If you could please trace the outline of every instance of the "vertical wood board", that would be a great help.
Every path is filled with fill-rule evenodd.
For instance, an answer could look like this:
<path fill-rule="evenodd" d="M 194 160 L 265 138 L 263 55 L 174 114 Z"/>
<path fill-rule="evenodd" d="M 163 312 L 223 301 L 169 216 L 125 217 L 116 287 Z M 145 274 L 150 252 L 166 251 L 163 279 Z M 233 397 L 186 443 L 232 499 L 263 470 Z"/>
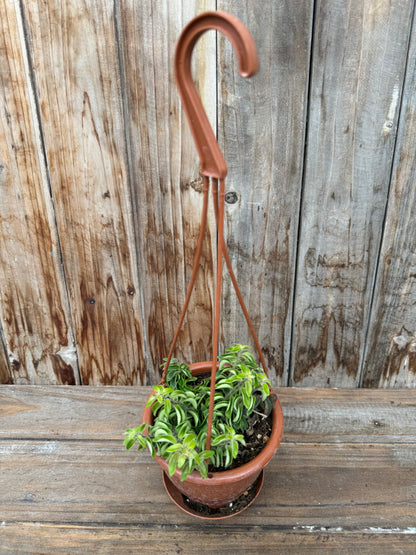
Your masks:
<path fill-rule="evenodd" d="M 365 387 L 416 387 L 416 193 L 416 37 L 414 26 L 411 39 L 403 98 L 387 213 L 370 324 L 362 382 Z"/>
<path fill-rule="evenodd" d="M 201 0 L 183 3 L 179 0 L 167 3 L 161 2 L 121 0 L 120 5 L 120 23 L 126 98 L 127 128 L 137 231 L 137 241 L 140 271 L 143 277 L 142 290 L 147 348 L 148 382 L 159 381 L 159 366 L 167 355 L 184 301 L 196 247 L 202 207 L 202 179 L 199 175 L 199 162 L 173 77 L 173 59 L 175 46 L 183 27 L 197 14 L 215 8 L 215 2 Z M 201 258 L 199 273 L 185 322 L 174 355 L 189 363 L 210 358 L 212 317 L 211 312 L 213 292 L 213 265 L 215 238 L 211 214 Z M 195 80 L 208 114 L 215 125 L 215 35 L 209 32 L 195 46 L 193 59 Z"/>
<path fill-rule="evenodd" d="M 142 320 L 134 234 L 125 142 L 116 30 L 112 0 L 91 2 L 50 0 L 45 5 L 32 1 L 25 3 L 26 15 L 47 155 L 69 293 L 83 384 L 133 384 L 145 382 L 142 336 Z"/>
<path fill-rule="evenodd" d="M 79 382 L 76 356 L 71 325 L 71 321 L 60 258 L 60 250 L 44 160 L 34 93 L 31 84 L 31 63 L 27 56 L 25 41 L 25 32 L 18 3 L 1 1 L 0 6 L 0 184 L 0 316 L 11 369 L 15 383 L 50 384 L 75 384 Z"/>
<path fill-rule="evenodd" d="M 7 352 L 5 344 L 3 331 L 0 326 L 0 384 L 8 384 L 13 382 L 9 368 L 8 363 L 7 356 Z"/>
<path fill-rule="evenodd" d="M 364 0 L 344 2 L 319 0 L 316 9 L 310 95 L 308 141 L 306 155 L 294 318 L 294 331 L 292 382 L 297 385 L 353 387 L 358 384 L 375 269 L 381 239 L 397 125 L 413 6 L 400 0 L 376 3 Z"/>
<path fill-rule="evenodd" d="M 229 42 L 221 36 L 219 40 L 219 138 L 229 170 L 225 188 L 237 194 L 238 202 L 227 205 L 227 241 L 237 278 L 251 318 L 259 334 L 259 340 L 274 383 L 286 386 L 289 368 L 293 289 L 295 272 L 299 206 L 301 189 L 313 7 L 313 2 L 294 1 L 254 3 L 239 6 L 234 2 L 222 0 L 217 8 L 233 13 L 245 23 L 254 38 L 259 58 L 259 72 L 247 81 L 239 76 L 235 55 Z M 224 293 L 223 324 L 223 341 L 227 345 L 233 342 L 252 342 L 230 281 L 226 282 Z"/>

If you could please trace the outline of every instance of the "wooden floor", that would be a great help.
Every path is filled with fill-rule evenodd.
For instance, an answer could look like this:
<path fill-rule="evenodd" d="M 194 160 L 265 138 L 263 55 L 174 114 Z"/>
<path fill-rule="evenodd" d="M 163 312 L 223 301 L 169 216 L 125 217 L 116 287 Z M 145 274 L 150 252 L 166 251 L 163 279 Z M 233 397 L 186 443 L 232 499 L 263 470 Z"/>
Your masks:
<path fill-rule="evenodd" d="M 204 521 L 183 513 L 168 498 L 162 484 L 160 467 L 148 456 L 125 451 L 122 442 L 122 431 L 138 422 L 150 388 L 116 387 L 68 387 L 0 386 L 0 553 L 251 553 L 346 553 L 369 554 L 416 553 L 416 391 L 291 389 L 278 389 L 285 416 L 285 432 L 281 446 L 266 470 L 264 486 L 255 503 L 242 514 L 221 521 Z"/>

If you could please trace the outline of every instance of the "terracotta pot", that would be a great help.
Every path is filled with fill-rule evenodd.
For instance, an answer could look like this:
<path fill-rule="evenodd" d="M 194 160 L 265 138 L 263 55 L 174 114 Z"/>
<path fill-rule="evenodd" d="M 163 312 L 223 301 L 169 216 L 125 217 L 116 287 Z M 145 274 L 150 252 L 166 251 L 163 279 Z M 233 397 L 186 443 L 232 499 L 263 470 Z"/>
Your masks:
<path fill-rule="evenodd" d="M 203 479 L 199 472 L 195 471 L 188 475 L 184 482 L 180 481 L 181 470 L 176 470 L 170 480 L 179 491 L 191 500 L 205 504 L 212 508 L 219 508 L 236 499 L 242 494 L 256 481 L 262 470 L 272 458 L 280 442 L 283 431 L 283 415 L 280 403 L 277 399 L 273 414 L 273 423 L 271 436 L 264 448 L 256 457 L 249 462 L 237 468 L 230 470 L 210 473 L 207 478 Z M 194 376 L 211 371 L 212 362 L 201 362 L 190 365 L 190 370 Z M 151 406 L 144 409 L 142 422 L 153 424 L 153 416 Z M 168 464 L 165 459 L 156 456 L 155 459 L 160 465 L 168 476 Z"/>

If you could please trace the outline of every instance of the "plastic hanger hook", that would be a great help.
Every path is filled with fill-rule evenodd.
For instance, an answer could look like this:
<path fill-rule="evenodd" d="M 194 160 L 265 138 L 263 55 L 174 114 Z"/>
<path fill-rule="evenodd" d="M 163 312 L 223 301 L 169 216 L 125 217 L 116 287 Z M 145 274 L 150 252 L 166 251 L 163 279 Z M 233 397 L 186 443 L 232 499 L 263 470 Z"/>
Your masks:
<path fill-rule="evenodd" d="M 248 30 L 241 21 L 234 16 L 223 12 L 205 12 L 191 21 L 184 29 L 178 41 L 175 53 L 174 65 L 176 82 L 199 156 L 201 164 L 201 175 L 221 179 L 225 178 L 227 171 L 227 166 L 212 129 L 192 78 L 191 65 L 192 51 L 199 37 L 207 30 L 214 30 L 221 31 L 231 42 L 237 55 L 239 72 L 242 77 L 250 77 L 258 71 L 258 62 L 256 49 L 253 39 Z"/>

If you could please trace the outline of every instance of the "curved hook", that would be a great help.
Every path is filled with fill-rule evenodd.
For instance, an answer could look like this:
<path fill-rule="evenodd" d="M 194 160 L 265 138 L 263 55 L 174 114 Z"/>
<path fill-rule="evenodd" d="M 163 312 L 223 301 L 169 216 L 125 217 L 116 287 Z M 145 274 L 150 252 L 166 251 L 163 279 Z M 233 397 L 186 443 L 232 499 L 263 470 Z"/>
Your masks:
<path fill-rule="evenodd" d="M 209 122 L 193 81 L 191 71 L 191 59 L 193 49 L 199 37 L 206 31 L 212 29 L 220 31 L 228 37 L 236 51 L 240 76 L 248 77 L 256 73 L 258 69 L 258 62 L 255 44 L 251 35 L 242 22 L 234 16 L 223 12 L 206 12 L 194 18 L 184 29 L 177 43 L 174 65 L 176 82 L 199 155 L 201 164 L 201 174 L 219 179 L 225 178 L 227 171 L 227 166 Z"/>

